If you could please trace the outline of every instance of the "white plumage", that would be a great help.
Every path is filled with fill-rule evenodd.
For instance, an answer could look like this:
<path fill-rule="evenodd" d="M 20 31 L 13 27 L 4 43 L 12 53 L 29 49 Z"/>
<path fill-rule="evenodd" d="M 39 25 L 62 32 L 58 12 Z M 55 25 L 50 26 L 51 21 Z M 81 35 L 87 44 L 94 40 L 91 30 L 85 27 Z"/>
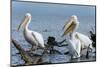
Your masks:
<path fill-rule="evenodd" d="M 38 47 L 45 48 L 44 43 L 43 36 L 39 33 L 35 31 L 32 31 L 28 29 L 28 26 L 31 20 L 31 14 L 29 13 L 28 12 L 25 16 L 25 17 L 22 23 L 19 25 L 18 30 L 22 27 L 24 30 L 23 29 L 23 34 L 25 38 L 26 41 L 32 45 L 32 49 L 31 47 L 32 50 L 34 48 L 35 50 L 37 46 Z"/>
<path fill-rule="evenodd" d="M 89 39 L 89 37 L 80 33 L 76 32 L 76 34 L 77 34 L 79 39 L 82 43 L 80 44 L 82 44 L 82 48 L 85 48 L 89 46 L 89 44 L 91 49 L 92 47 L 92 40 Z"/>
<path fill-rule="evenodd" d="M 71 46 L 69 47 L 71 47 L 70 50 L 71 53 L 74 54 L 73 58 L 77 58 L 80 57 L 80 53 L 82 49 L 90 47 L 91 49 L 92 47 L 92 42 L 89 38 L 89 37 L 78 32 L 75 31 L 77 30 L 79 25 L 79 20 L 78 22 L 77 16 L 73 15 L 70 20 L 64 27 L 63 30 L 64 28 L 64 32 L 63 36 L 66 35 L 68 36 L 68 33 L 70 38 L 68 41 Z"/>

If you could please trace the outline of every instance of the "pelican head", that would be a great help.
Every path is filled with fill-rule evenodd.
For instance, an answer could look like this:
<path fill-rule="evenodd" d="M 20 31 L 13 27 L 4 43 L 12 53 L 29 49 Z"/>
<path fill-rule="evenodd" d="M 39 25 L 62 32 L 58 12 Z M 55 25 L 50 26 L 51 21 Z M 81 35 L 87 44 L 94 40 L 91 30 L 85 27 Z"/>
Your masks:
<path fill-rule="evenodd" d="M 67 33 L 72 33 L 76 28 L 77 26 L 78 28 L 79 23 L 76 15 L 72 15 L 70 21 L 65 24 L 63 28 L 64 30 L 64 34 L 62 36 L 69 34 Z"/>
<path fill-rule="evenodd" d="M 75 21 L 77 21 L 78 20 L 76 15 L 72 15 L 71 17 L 71 21 L 73 19 Z"/>
<path fill-rule="evenodd" d="M 18 32 L 20 28 L 24 28 L 27 27 L 27 26 L 31 20 L 31 14 L 30 13 L 26 13 L 26 14 L 23 21 L 22 22 L 19 26 L 17 30 Z"/>

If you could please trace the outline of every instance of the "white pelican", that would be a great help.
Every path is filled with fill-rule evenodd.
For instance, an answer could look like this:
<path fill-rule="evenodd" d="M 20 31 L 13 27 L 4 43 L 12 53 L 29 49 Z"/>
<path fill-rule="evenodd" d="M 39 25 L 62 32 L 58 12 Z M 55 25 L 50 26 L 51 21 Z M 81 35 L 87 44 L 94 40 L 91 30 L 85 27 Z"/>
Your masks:
<path fill-rule="evenodd" d="M 74 58 L 76 58 L 80 57 L 80 54 L 82 49 L 90 47 L 92 50 L 92 42 L 89 38 L 89 37 L 78 32 L 75 31 L 77 30 L 79 25 L 79 20 L 78 22 L 77 16 L 73 15 L 68 23 L 66 23 L 64 27 L 63 26 L 64 32 L 63 36 L 68 35 L 68 33 L 70 37 L 69 40 L 70 44 L 72 47 L 72 49 L 73 47 L 76 52 L 78 54 L 72 57 Z"/>
<path fill-rule="evenodd" d="M 32 45 L 31 51 L 32 50 L 34 49 L 32 48 L 36 49 L 38 47 L 36 46 L 43 48 L 45 47 L 44 44 L 43 36 L 39 33 L 35 31 L 32 31 L 28 29 L 28 26 L 30 22 L 32 17 L 30 13 L 27 13 L 25 16 L 25 17 L 22 23 L 19 25 L 18 30 L 18 32 L 20 28 L 23 28 L 23 34 L 25 38 L 26 41 Z"/>

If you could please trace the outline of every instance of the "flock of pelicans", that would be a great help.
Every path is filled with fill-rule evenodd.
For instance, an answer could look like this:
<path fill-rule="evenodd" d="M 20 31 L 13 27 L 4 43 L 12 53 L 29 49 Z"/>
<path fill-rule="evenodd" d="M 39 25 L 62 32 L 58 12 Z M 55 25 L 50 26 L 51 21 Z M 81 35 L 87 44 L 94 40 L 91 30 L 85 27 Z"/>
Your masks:
<path fill-rule="evenodd" d="M 66 40 L 68 40 L 70 44 L 69 45 L 73 48 L 72 50 L 71 48 L 73 55 L 74 53 L 73 58 L 79 58 L 81 53 L 82 49 L 87 48 L 87 50 L 89 46 L 92 50 L 92 41 L 88 38 L 90 37 L 86 37 L 88 36 L 82 34 L 78 32 L 76 32 L 79 26 L 79 22 L 77 16 L 76 15 L 72 15 L 70 20 L 68 21 L 70 22 L 68 22 L 64 25 L 63 30 L 64 32 L 62 36 L 66 36 Z M 23 34 L 25 38 L 26 41 L 32 45 L 32 48 L 29 50 L 36 50 L 38 46 L 39 47 L 40 47 L 44 49 L 46 48 L 44 44 L 44 40 L 42 35 L 39 33 L 35 31 L 32 31 L 28 29 L 28 26 L 31 21 L 32 17 L 30 13 L 27 13 L 25 16 L 25 17 L 22 23 L 19 25 L 18 30 L 19 31 L 21 27 L 23 30 Z M 68 36 L 69 38 L 70 39 L 67 38 Z"/>

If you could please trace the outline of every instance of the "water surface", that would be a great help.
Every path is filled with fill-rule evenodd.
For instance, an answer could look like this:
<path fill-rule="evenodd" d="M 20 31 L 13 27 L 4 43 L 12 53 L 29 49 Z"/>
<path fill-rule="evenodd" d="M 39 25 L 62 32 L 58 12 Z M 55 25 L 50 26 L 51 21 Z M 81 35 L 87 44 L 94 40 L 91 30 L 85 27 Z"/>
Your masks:
<path fill-rule="evenodd" d="M 28 44 L 25 40 L 23 36 L 23 30 L 22 30 L 19 32 L 15 31 L 17 30 L 17 28 L 22 21 L 26 13 L 31 13 L 32 17 L 32 20 L 30 24 L 29 25 L 29 29 L 36 31 L 42 34 L 44 39 L 45 43 L 47 42 L 47 38 L 50 36 L 51 36 L 55 37 L 58 42 L 64 39 L 66 39 L 61 37 L 61 36 L 63 32 L 62 27 L 63 29 L 64 24 L 69 20 L 72 15 L 77 15 L 78 19 L 80 23 L 79 22 L 79 27 L 77 31 L 86 35 L 89 36 L 89 31 L 90 31 L 92 26 L 95 26 L 95 7 L 93 6 L 87 6 L 71 5 L 65 5 L 55 4 L 51 4 L 35 3 L 19 2 L 14 2 L 13 0 L 12 5 L 12 30 L 11 28 L 12 37 L 14 38 L 21 43 L 21 46 L 26 50 L 27 50 L 31 47 L 30 44 Z M 24 62 L 21 58 L 19 54 L 16 53 L 18 53 L 18 49 L 17 51 L 16 49 L 12 44 L 12 46 L 11 50 L 12 49 L 11 53 L 12 57 L 12 64 L 23 64 Z"/>

